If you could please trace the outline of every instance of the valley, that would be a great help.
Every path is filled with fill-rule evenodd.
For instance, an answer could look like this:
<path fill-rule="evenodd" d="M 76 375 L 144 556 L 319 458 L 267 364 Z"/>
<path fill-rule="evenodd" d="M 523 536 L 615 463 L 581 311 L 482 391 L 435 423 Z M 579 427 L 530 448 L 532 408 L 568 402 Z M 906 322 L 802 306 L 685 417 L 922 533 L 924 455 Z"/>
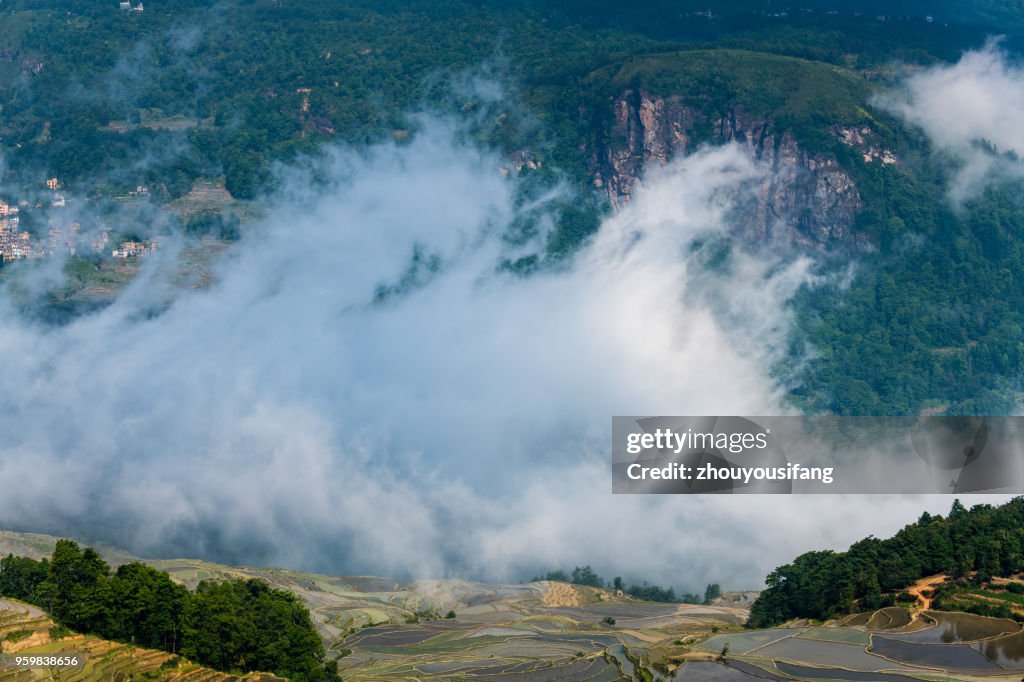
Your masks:
<path fill-rule="evenodd" d="M 707 605 L 660 603 L 635 600 L 615 591 L 551 581 L 498 585 L 453 579 L 404 581 L 368 576 L 339 577 L 285 569 L 233 567 L 196 560 L 175 559 L 144 562 L 192 589 L 203 580 L 257 579 L 297 595 L 309 609 L 316 628 L 344 680 L 594 680 L 843 680 L 873 682 L 1010 682 L 1024 674 L 1024 631 L 1015 620 L 932 610 L 929 592 L 948 578 L 942 575 L 925 578 L 907 591 L 919 599 L 916 604 L 886 607 L 823 621 L 795 619 L 773 628 L 744 628 L 755 593 L 725 593 Z M 227 678 L 166 654 L 60 631 L 41 609 L 9 599 L 0 602 L 0 635 L 4 652 L 24 655 L 86 653 L 89 663 L 79 669 L 61 671 L 62 681 L 119 680 L 114 671 L 150 679 L 219 681 L 233 679 L 271 682 L 276 677 L 254 674 L 244 678 Z M 47 536 L 0 532 L 0 549 L 44 556 L 57 540 Z M 0 680 L 51 679 L 42 672 L 0 672 Z M 123 552 L 109 551 L 117 564 L 131 558 Z"/>
<path fill-rule="evenodd" d="M 1024 497 L 1011 486 L 1024 433 L 972 422 L 1022 412 L 1024 382 L 1024 7 L 1020 0 L 808 0 L 793 6 L 773 0 L 320 0 L 0 0 L 0 412 L 7 427 L 0 451 L 0 529 L 0 548 L 0 682 L 65 682 L 692 681 L 1015 682 L 1024 678 Z M 830 458 L 826 468 L 788 462 L 731 469 L 706 464 L 689 475 L 726 484 L 694 487 L 692 496 L 624 494 L 608 481 L 608 425 L 618 415 L 820 415 L 823 429 L 797 433 Z M 840 462 L 900 491 L 919 469 L 887 462 L 888 450 L 922 459 L 944 492 L 986 491 L 967 505 L 938 496 L 824 494 Z M 917 420 L 908 435 L 846 452 L 861 417 Z M 687 472 L 653 452 L 628 470 L 660 494 Z M 823 482 L 779 497 L 726 495 L 759 480 Z M 9 665 L 18 656 L 83 658 L 61 669 Z M 702 443 L 738 454 L 738 441 Z"/>

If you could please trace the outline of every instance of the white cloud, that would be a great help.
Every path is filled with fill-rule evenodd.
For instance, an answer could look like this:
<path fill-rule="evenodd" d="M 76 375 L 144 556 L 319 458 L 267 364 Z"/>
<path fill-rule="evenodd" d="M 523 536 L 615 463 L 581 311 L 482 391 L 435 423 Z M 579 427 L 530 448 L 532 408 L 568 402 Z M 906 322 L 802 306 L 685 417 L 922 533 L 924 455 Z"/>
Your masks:
<path fill-rule="evenodd" d="M 967 52 L 956 64 L 936 66 L 910 76 L 899 87 L 880 96 L 876 102 L 924 131 L 937 149 L 953 157 L 959 167 L 950 187 L 950 197 L 957 205 L 973 197 L 993 178 L 1024 178 L 1024 166 L 1018 158 L 1024 154 L 1024 127 L 1020 122 L 1020 113 L 1024 108 L 1024 72 L 992 40 L 983 49 Z"/>
<path fill-rule="evenodd" d="M 778 414 L 779 396 L 768 371 L 789 325 L 785 302 L 807 275 L 807 262 L 784 264 L 738 253 L 716 299 L 733 301 L 729 316 L 716 315 L 694 279 L 688 246 L 696 236 L 723 232 L 731 197 L 756 185 L 760 170 L 735 146 L 706 150 L 672 164 L 642 187 L 633 203 L 610 219 L 567 268 L 526 278 L 496 272 L 504 247 L 498 236 L 514 217 L 513 181 L 499 174 L 500 159 L 457 142 L 451 128 L 429 121 L 408 145 L 381 145 L 363 155 L 337 150 L 329 162 L 333 183 L 314 188 L 297 172 L 278 206 L 220 264 L 218 282 L 207 290 L 181 292 L 161 315 L 144 314 L 167 295 L 163 279 L 142 277 L 108 309 L 56 329 L 28 325 L 9 309 L 0 316 L 0 399 L 8 428 L 0 445 L 0 525 L 93 536 L 144 553 L 198 554 L 228 560 L 305 566 L 327 571 L 516 579 L 526 571 L 588 563 L 603 571 L 695 589 L 709 580 L 754 588 L 767 571 L 804 549 L 845 544 L 867 533 L 883 534 L 916 517 L 922 503 L 915 499 L 797 498 L 612 496 L 608 452 L 612 414 Z M 422 288 L 374 305 L 377 286 L 400 281 L 415 247 L 443 263 L 438 275 Z"/>

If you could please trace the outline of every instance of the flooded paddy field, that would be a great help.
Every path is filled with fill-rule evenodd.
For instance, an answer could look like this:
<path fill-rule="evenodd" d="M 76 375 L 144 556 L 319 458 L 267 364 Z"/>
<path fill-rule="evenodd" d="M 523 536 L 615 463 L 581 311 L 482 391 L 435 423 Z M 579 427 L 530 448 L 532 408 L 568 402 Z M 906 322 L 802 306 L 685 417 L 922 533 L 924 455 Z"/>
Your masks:
<path fill-rule="evenodd" d="M 814 627 L 806 630 L 797 636 L 802 638 L 843 643 L 860 645 L 866 647 L 870 642 L 870 634 L 864 631 L 850 628 L 832 627 Z"/>
<path fill-rule="evenodd" d="M 779 628 L 731 634 L 721 634 L 712 636 L 700 645 L 701 648 L 716 652 L 720 651 L 726 644 L 729 648 L 729 652 L 735 655 L 747 654 L 755 650 L 782 639 L 799 634 L 804 631 L 799 629 Z"/>
<path fill-rule="evenodd" d="M 1007 669 L 1024 669 L 1024 632 L 1018 632 L 1014 634 L 984 641 L 971 645 L 988 659 Z"/>
<path fill-rule="evenodd" d="M 890 630 L 904 627 L 909 625 L 911 618 L 908 609 L 901 607 L 889 607 L 877 610 L 866 623 L 867 630 Z"/>
<path fill-rule="evenodd" d="M 919 678 L 910 677 L 905 675 L 879 672 L 864 672 L 833 668 L 822 668 L 797 665 L 781 661 L 776 663 L 778 670 L 787 675 L 798 679 L 803 678 L 829 680 L 837 680 L 855 682 L 918 682 Z"/>
<path fill-rule="evenodd" d="M 1021 627 L 1012 620 L 992 618 L 963 613 L 951 613 L 928 611 L 924 614 L 935 624 L 913 632 L 888 634 L 893 638 L 908 642 L 927 643 L 948 643 L 971 642 L 1019 632 Z"/>
<path fill-rule="evenodd" d="M 997 665 L 976 650 L 965 644 L 924 644 L 904 641 L 876 635 L 872 639 L 872 653 L 897 661 L 915 665 L 957 670 L 976 670 L 981 671 L 999 669 Z"/>
<path fill-rule="evenodd" d="M 389 578 L 324 576 L 299 572 L 232 568 L 197 562 L 169 562 L 168 569 L 185 583 L 205 577 L 258 577 L 299 595 L 308 606 L 330 656 L 337 656 L 342 677 L 348 682 L 400 679 L 422 681 L 471 680 L 615 682 L 652 675 L 654 680 L 721 680 L 731 682 L 815 680 L 845 682 L 948 682 L 967 679 L 1018 682 L 1024 670 L 1024 632 L 1011 620 L 929 610 L 915 614 L 905 607 L 890 607 L 822 623 L 794 622 L 792 627 L 744 630 L 747 611 L 735 603 L 692 605 L 643 602 L 594 588 L 542 581 L 520 585 L 490 586 L 468 581 L 417 581 L 406 585 Z"/>
<path fill-rule="evenodd" d="M 755 682 L 766 678 L 758 677 L 735 667 L 712 662 L 695 662 L 688 663 L 679 670 L 675 679 L 680 680 L 692 680 L 700 682 Z"/>
<path fill-rule="evenodd" d="M 791 637 L 777 641 L 754 652 L 760 658 L 800 662 L 871 672 L 902 669 L 908 667 L 867 652 L 863 646 L 825 641 L 813 640 Z"/>

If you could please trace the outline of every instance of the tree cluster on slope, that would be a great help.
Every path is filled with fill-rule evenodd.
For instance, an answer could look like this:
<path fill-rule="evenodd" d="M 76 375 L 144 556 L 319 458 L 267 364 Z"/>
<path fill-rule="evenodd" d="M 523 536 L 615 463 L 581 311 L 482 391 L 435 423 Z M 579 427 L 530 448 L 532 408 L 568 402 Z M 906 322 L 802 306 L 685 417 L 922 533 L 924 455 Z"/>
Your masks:
<path fill-rule="evenodd" d="M 703 599 L 699 594 L 683 593 L 677 594 L 673 586 L 666 587 L 650 585 L 645 581 L 640 584 L 626 584 L 622 577 L 615 577 L 609 584 L 588 565 L 582 567 L 576 566 L 570 574 L 560 569 L 536 576 L 531 581 L 553 581 L 593 587 L 601 589 L 607 588 L 622 592 L 627 595 L 641 600 L 670 603 L 707 604 L 721 595 L 721 589 L 718 583 L 708 584 Z"/>
<path fill-rule="evenodd" d="M 271 672 L 298 681 L 339 680 L 335 663 L 323 663 L 324 649 L 306 608 L 294 594 L 273 588 L 258 579 L 200 582 L 194 593 L 171 579 L 169 574 L 137 562 L 120 565 L 114 572 L 96 551 L 67 540 L 59 540 L 50 559 L 37 560 L 10 555 L 0 560 L 0 595 L 29 602 L 46 609 L 61 626 L 111 639 L 182 655 L 198 663 L 227 672 Z"/>
<path fill-rule="evenodd" d="M 968 510 L 957 499 L 946 518 L 924 513 L 916 523 L 907 526 L 887 540 L 869 537 L 854 543 L 846 552 L 812 551 L 797 557 L 792 563 L 777 568 L 766 577 L 766 588 L 752 606 L 748 626 L 767 627 L 795 618 L 826 619 L 894 604 L 899 593 L 923 577 L 944 573 L 954 582 L 970 579 L 976 584 L 988 583 L 995 575 L 1005 577 L 1024 571 L 1024 497 L 1019 497 L 1001 506 L 977 505 Z"/>

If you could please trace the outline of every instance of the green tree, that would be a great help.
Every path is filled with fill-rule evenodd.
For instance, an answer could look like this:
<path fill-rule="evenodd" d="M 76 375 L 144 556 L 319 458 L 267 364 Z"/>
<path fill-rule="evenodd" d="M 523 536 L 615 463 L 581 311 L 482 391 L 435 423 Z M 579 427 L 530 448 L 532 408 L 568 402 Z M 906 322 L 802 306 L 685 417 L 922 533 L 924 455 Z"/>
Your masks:
<path fill-rule="evenodd" d="M 93 631 L 102 612 L 97 596 L 104 587 L 109 575 L 109 567 L 93 548 L 81 550 L 77 543 L 67 540 L 58 540 L 49 565 L 47 579 L 38 588 L 40 598 L 54 616 L 63 624 L 80 631 Z"/>
<path fill-rule="evenodd" d="M 45 559 L 38 561 L 25 557 L 10 555 L 0 560 L 0 595 L 38 603 L 38 588 L 47 578 L 49 571 L 49 562 Z"/>
<path fill-rule="evenodd" d="M 589 565 L 581 567 L 575 567 L 572 573 L 571 582 L 577 585 L 582 585 L 600 588 L 604 588 L 604 582 L 602 578 L 593 571 L 591 567 Z"/>
<path fill-rule="evenodd" d="M 326 673 L 321 661 L 324 655 L 322 643 L 312 624 L 308 610 L 293 594 L 272 588 L 262 581 L 251 579 L 220 582 L 201 581 L 192 598 L 186 602 L 182 622 L 182 653 L 188 657 L 221 670 L 245 672 L 269 670 L 294 680 L 310 680 L 323 679 Z"/>

